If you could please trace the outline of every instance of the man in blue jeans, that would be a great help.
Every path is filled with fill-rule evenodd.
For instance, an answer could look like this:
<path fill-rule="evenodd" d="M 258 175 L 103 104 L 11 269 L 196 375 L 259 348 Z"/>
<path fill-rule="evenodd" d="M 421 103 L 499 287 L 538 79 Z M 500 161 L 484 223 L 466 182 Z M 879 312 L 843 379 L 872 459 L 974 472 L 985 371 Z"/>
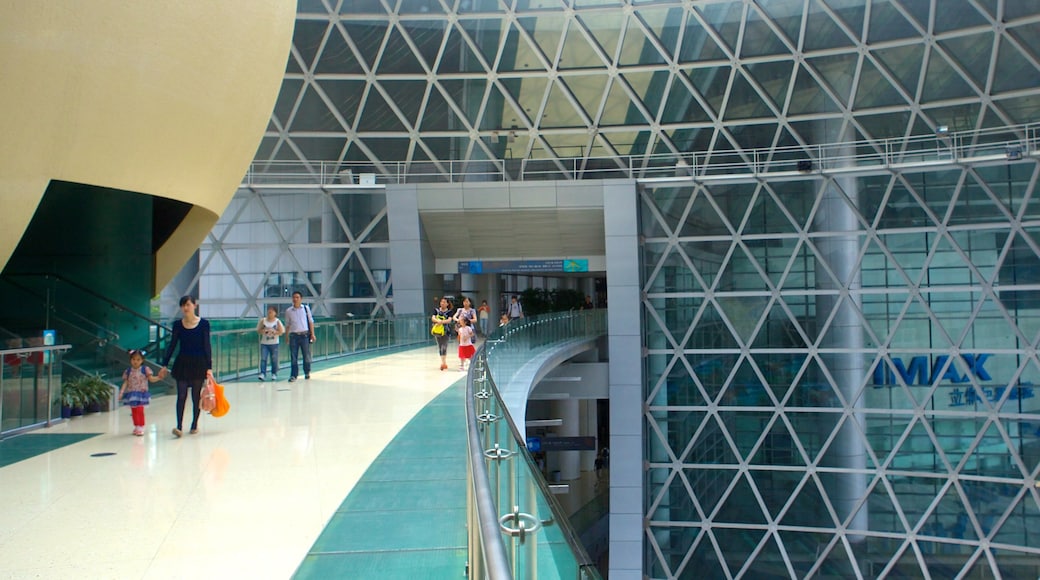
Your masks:
<path fill-rule="evenodd" d="M 292 306 L 285 311 L 285 324 L 288 336 L 291 371 L 289 382 L 295 382 L 299 375 L 298 357 L 301 351 L 303 355 L 303 370 L 305 379 L 310 379 L 311 361 L 310 345 L 315 339 L 313 318 L 309 307 L 302 305 L 302 294 L 298 291 L 292 293 Z"/>

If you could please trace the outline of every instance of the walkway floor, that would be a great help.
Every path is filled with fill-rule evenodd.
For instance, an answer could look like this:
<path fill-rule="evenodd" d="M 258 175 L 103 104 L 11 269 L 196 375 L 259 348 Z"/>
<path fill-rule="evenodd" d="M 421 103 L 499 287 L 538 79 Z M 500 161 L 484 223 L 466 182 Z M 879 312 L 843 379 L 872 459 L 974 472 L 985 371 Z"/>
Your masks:
<path fill-rule="evenodd" d="M 409 422 L 436 398 L 422 416 L 454 423 L 464 430 L 460 387 L 450 388 L 464 377 L 457 371 L 439 371 L 436 348 L 426 348 L 317 368 L 309 381 L 262 383 L 256 380 L 225 384 L 232 409 L 225 418 L 202 417 L 200 435 L 172 438 L 174 397 L 157 397 L 147 409 L 148 430 L 145 437 L 132 437 L 129 410 L 79 417 L 38 433 L 100 434 L 0 468 L 0 578 L 289 578 L 298 570 L 301 578 L 321 569 L 300 563 L 334 554 L 349 554 L 366 545 L 385 553 L 387 540 L 407 548 L 413 533 L 439 537 L 441 546 L 415 553 L 438 562 L 451 555 L 459 539 L 441 530 L 433 516 L 410 517 L 409 510 L 435 506 L 455 516 L 465 512 L 465 497 L 445 497 L 452 478 L 465 478 L 464 454 L 457 459 L 443 454 L 453 424 L 427 432 L 427 440 L 405 436 Z M 408 536 L 387 530 L 388 510 L 410 523 Z M 373 464 L 391 441 L 410 457 L 387 454 Z M 347 520 L 341 507 L 359 510 Z M 409 578 L 432 577 L 411 572 Z M 346 570 L 335 564 L 325 570 Z"/>

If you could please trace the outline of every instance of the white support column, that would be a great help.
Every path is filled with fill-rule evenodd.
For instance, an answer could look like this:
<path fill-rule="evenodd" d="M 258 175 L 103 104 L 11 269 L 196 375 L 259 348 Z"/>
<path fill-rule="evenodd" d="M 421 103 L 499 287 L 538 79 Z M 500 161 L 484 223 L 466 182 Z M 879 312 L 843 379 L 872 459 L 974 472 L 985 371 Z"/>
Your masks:
<path fill-rule="evenodd" d="M 611 304 L 616 306 L 608 310 L 609 353 L 610 439 L 610 510 L 609 521 L 610 579 L 644 579 L 643 563 L 644 523 L 643 410 L 642 339 L 640 332 L 641 306 L 639 258 L 638 195 L 635 182 L 630 180 L 612 180 L 604 183 L 604 214 L 607 281 Z"/>
<path fill-rule="evenodd" d="M 579 399 L 561 399 L 553 401 L 550 406 L 552 417 L 562 419 L 562 425 L 556 429 L 558 437 L 578 437 L 581 433 L 581 422 L 579 408 Z M 572 481 L 580 478 L 580 457 L 578 451 L 560 451 L 554 452 L 556 456 L 556 464 L 563 481 Z"/>

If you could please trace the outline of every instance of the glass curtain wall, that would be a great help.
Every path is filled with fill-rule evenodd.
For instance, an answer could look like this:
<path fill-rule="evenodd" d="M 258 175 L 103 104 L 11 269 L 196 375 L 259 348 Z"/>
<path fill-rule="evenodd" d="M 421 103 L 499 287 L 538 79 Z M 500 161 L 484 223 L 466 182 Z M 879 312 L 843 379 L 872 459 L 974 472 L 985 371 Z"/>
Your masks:
<path fill-rule="evenodd" d="M 642 271 L 646 356 L 646 572 L 652 577 L 857 577 L 904 576 L 1036 578 L 1040 571 L 1040 492 L 1036 485 L 1040 454 L 1040 365 L 1036 353 L 1040 321 L 1040 208 L 1035 187 L 1039 166 L 1031 162 L 835 178 L 803 176 L 784 181 L 645 186 L 641 193 Z"/>
<path fill-rule="evenodd" d="M 265 314 L 267 305 L 275 305 L 281 314 L 291 303 L 291 293 L 299 290 L 316 317 L 340 319 L 355 317 L 384 317 L 391 313 L 391 287 L 389 257 L 389 234 L 386 212 L 386 196 L 384 190 L 311 186 L 283 186 L 258 185 L 240 189 L 217 224 L 200 247 L 197 265 L 190 265 L 191 275 L 182 277 L 186 285 L 180 292 L 164 292 L 163 314 L 169 316 L 177 314 L 177 298 L 191 288 L 198 287 L 201 310 L 206 317 L 257 319 Z"/>

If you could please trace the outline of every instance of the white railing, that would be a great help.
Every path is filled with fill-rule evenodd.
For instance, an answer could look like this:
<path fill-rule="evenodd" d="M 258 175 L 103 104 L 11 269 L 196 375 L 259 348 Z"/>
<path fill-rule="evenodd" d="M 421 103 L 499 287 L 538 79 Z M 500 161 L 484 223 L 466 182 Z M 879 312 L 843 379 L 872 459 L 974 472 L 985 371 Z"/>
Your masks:
<path fill-rule="evenodd" d="M 993 157 L 1012 159 L 1040 155 L 1040 123 L 950 133 L 942 127 L 933 135 L 733 151 L 627 156 L 478 160 L 348 162 L 330 161 L 254 161 L 243 180 L 242 187 L 265 186 L 381 186 L 387 184 L 566 180 L 620 178 L 635 179 L 764 175 L 794 172 L 828 172 L 855 169 L 900 167 L 963 162 Z"/>

